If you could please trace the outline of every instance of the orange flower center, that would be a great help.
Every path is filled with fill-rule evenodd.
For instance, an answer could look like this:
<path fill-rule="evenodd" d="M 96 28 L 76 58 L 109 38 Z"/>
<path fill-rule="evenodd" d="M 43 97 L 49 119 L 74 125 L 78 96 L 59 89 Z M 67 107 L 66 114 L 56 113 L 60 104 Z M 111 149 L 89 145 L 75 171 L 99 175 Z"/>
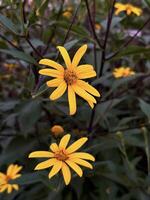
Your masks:
<path fill-rule="evenodd" d="M 61 161 L 64 161 L 68 159 L 68 157 L 63 150 L 59 150 L 61 151 L 55 153 L 55 158 Z"/>
<path fill-rule="evenodd" d="M 9 180 L 13 179 L 11 177 L 7 175 L 5 179 L 5 180 L 8 184 Z"/>
<path fill-rule="evenodd" d="M 132 10 L 132 7 L 129 3 L 126 7 L 127 14 L 131 14 Z"/>
<path fill-rule="evenodd" d="M 64 79 L 68 85 L 72 85 L 72 84 L 76 83 L 77 79 L 77 76 L 75 72 L 71 70 L 67 69 L 66 69 L 64 73 Z"/>

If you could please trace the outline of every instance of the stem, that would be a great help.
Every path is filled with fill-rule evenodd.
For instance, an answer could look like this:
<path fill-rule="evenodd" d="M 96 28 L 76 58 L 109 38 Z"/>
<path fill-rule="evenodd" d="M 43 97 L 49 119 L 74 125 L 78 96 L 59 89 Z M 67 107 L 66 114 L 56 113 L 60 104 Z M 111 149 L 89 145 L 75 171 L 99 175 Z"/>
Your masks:
<path fill-rule="evenodd" d="M 150 175 L 150 158 L 149 145 L 148 132 L 146 128 L 147 127 L 143 127 L 141 128 L 144 136 L 145 146 L 145 150 L 147 158 L 147 163 L 148 171 L 148 175 Z"/>
<path fill-rule="evenodd" d="M 56 29 L 57 29 L 57 25 L 54 25 L 54 27 L 51 35 L 47 43 L 47 45 L 45 49 L 44 49 L 42 53 L 43 55 L 46 54 L 47 51 L 49 47 L 49 43 L 50 44 L 52 40 L 55 35 Z M 62 0 L 62 2 L 59 10 L 56 18 L 56 21 L 58 21 L 60 17 L 63 10 L 64 0 Z"/>
<path fill-rule="evenodd" d="M 149 25 L 150 19 L 150 17 L 139 29 L 133 36 L 134 37 L 132 37 L 125 43 L 114 53 L 106 58 L 107 61 L 111 59 L 117 55 L 123 50 L 124 50 L 125 46 L 126 47 L 135 39 L 139 32 L 143 30 L 148 23 Z"/>
<path fill-rule="evenodd" d="M 62 45 L 63 46 L 67 40 L 73 25 L 77 16 L 78 10 L 79 12 L 80 5 L 81 4 L 79 4 L 76 10 L 71 22 L 68 29 L 63 42 Z M 60 53 L 59 51 L 58 53 L 55 60 L 57 61 Z"/>
<path fill-rule="evenodd" d="M 95 24 L 93 24 L 93 22 L 90 11 L 88 0 L 85 0 L 86 8 L 87 8 L 88 16 L 92 31 L 94 38 L 97 42 L 100 48 L 103 49 L 103 47 L 99 40 L 99 38 L 98 38 L 96 33 L 95 30 Z"/>
<path fill-rule="evenodd" d="M 102 74 L 105 62 L 105 55 L 107 44 L 109 34 L 112 20 L 114 9 L 114 5 L 116 1 L 117 0 L 113 0 L 112 6 L 110 12 L 109 10 L 108 17 L 107 26 L 106 33 L 104 41 L 104 44 L 102 46 L 102 55 L 101 64 L 100 71 L 98 77 L 102 76 Z M 96 106 L 98 105 L 95 105 L 94 110 L 93 108 L 92 112 L 88 128 L 88 132 L 89 134 L 92 130 L 93 121 L 94 121 Z M 87 10 L 89 10 L 88 3 L 88 2 L 89 1 L 85 0 L 87 5 Z M 95 29 L 94 30 L 95 32 Z"/>
<path fill-rule="evenodd" d="M 102 75 L 103 70 L 106 59 L 105 57 L 107 44 L 108 39 L 111 25 L 112 20 L 114 11 L 114 7 L 116 0 L 113 0 L 113 1 L 111 9 L 108 14 L 107 26 L 106 31 L 104 42 L 103 47 L 102 56 L 101 61 L 101 65 L 99 75 L 100 78 Z"/>
<path fill-rule="evenodd" d="M 29 35 L 25 38 L 28 43 L 35 53 L 41 58 L 43 58 L 43 57 L 39 51 L 36 51 L 38 50 L 34 47 L 29 38 Z"/>
<path fill-rule="evenodd" d="M 0 33 L 0 37 L 7 42 L 13 47 L 18 50 L 22 50 L 20 48 L 15 45 L 9 40 L 4 36 L 1 34 Z"/>

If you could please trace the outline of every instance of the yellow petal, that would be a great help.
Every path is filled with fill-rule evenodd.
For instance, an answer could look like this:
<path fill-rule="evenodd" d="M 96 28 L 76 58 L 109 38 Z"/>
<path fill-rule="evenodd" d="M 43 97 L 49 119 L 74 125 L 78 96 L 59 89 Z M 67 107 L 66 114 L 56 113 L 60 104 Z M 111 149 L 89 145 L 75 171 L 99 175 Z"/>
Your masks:
<path fill-rule="evenodd" d="M 4 192 L 7 188 L 8 186 L 8 184 L 6 184 L 1 186 L 0 187 L 0 193 Z"/>
<path fill-rule="evenodd" d="M 13 164 L 9 165 L 9 167 L 7 169 L 7 173 L 5 174 L 10 175 L 11 175 L 11 174 L 13 170 L 14 165 Z"/>
<path fill-rule="evenodd" d="M 56 78 L 54 79 L 46 82 L 46 83 L 48 87 L 58 87 L 63 81 L 64 80 L 60 78 Z"/>
<path fill-rule="evenodd" d="M 52 159 L 49 159 L 38 164 L 35 168 L 35 170 L 40 170 L 48 168 L 54 165 L 57 161 L 55 158 L 50 158 Z"/>
<path fill-rule="evenodd" d="M 93 166 L 88 162 L 82 159 L 78 158 L 72 158 L 71 161 L 75 162 L 75 163 L 88 168 L 93 169 Z"/>
<path fill-rule="evenodd" d="M 12 179 L 16 179 L 22 176 L 20 175 L 22 174 L 16 174 L 18 175 L 13 175 Z"/>
<path fill-rule="evenodd" d="M 12 170 L 11 175 L 14 176 L 22 169 L 22 166 L 14 165 Z M 13 176 L 13 178 L 14 178 L 14 177 Z"/>
<path fill-rule="evenodd" d="M 86 82 L 81 80 L 78 80 L 77 83 L 81 88 L 85 90 L 89 93 L 95 96 L 100 97 L 100 94 L 96 89 Z"/>
<path fill-rule="evenodd" d="M 46 151 L 36 151 L 31 153 L 30 153 L 28 157 L 31 158 L 43 158 L 41 157 L 45 158 L 52 157 L 55 155 L 53 153 Z"/>
<path fill-rule="evenodd" d="M 71 179 L 71 173 L 69 168 L 64 162 L 62 165 L 62 170 L 61 168 L 63 176 L 66 186 L 67 185 L 70 183 Z"/>
<path fill-rule="evenodd" d="M 73 58 L 72 63 L 72 67 L 77 67 L 81 59 L 85 53 L 87 49 L 87 45 L 84 45 L 80 47 L 77 51 Z"/>
<path fill-rule="evenodd" d="M 142 14 L 142 10 L 139 8 L 134 7 L 132 10 L 137 16 L 140 16 Z"/>
<path fill-rule="evenodd" d="M 89 105 L 93 110 L 94 107 L 94 103 L 90 101 L 87 101 Z"/>
<path fill-rule="evenodd" d="M 62 66 L 56 62 L 52 60 L 48 59 L 41 59 L 39 62 L 39 64 L 45 65 L 51 67 L 52 67 L 58 70 L 63 72 L 64 70 L 63 66 Z"/>
<path fill-rule="evenodd" d="M 76 84 L 71 86 L 73 87 L 73 88 L 76 93 L 80 96 L 87 101 L 92 101 L 90 102 L 96 103 L 96 99 L 91 95 L 88 93 L 83 89 Z"/>
<path fill-rule="evenodd" d="M 6 177 L 6 175 L 4 173 L 0 172 L 0 179 L 5 179 Z"/>
<path fill-rule="evenodd" d="M 50 99 L 53 100 L 55 100 L 59 98 L 63 95 L 67 88 L 67 85 L 65 81 L 63 81 L 57 88 L 57 90 L 56 88 L 50 96 Z"/>
<path fill-rule="evenodd" d="M 75 93 L 72 87 L 73 86 L 68 85 L 68 99 L 69 105 L 70 115 L 74 115 L 76 112 L 76 108 L 77 110 L 76 105 L 76 98 Z"/>
<path fill-rule="evenodd" d="M 50 149 L 54 152 L 60 151 L 59 150 L 59 148 L 57 144 L 55 143 L 53 143 L 50 145 Z"/>
<path fill-rule="evenodd" d="M 77 173 L 81 178 L 83 174 L 83 173 L 82 169 L 75 163 L 70 160 L 66 160 L 65 162 Z"/>
<path fill-rule="evenodd" d="M 71 136 L 72 135 L 68 134 L 64 136 L 63 137 L 60 141 L 59 146 L 60 149 L 65 149 L 68 144 L 69 141 Z"/>
<path fill-rule="evenodd" d="M 76 69 L 77 73 L 80 73 L 78 74 L 83 73 L 90 72 L 94 70 L 93 66 L 88 64 L 83 64 L 85 65 L 79 65 Z"/>
<path fill-rule="evenodd" d="M 8 183 L 7 192 L 9 195 L 11 193 L 13 189 L 11 185 L 9 184 Z"/>
<path fill-rule="evenodd" d="M 71 66 L 71 60 L 69 55 L 67 51 L 64 47 L 60 46 L 57 46 L 57 47 L 59 50 L 62 56 L 67 67 L 68 68 L 72 67 Z"/>
<path fill-rule="evenodd" d="M 89 139 L 86 137 L 85 137 L 78 139 L 78 140 L 69 146 L 66 150 L 67 153 L 69 154 L 74 152 L 80 148 L 80 147 L 84 145 L 84 143 Z"/>
<path fill-rule="evenodd" d="M 39 74 L 53 77 L 62 78 L 63 77 L 63 73 L 60 72 L 60 71 L 52 69 L 41 69 L 40 71 L 39 69 Z"/>
<path fill-rule="evenodd" d="M 62 166 L 62 161 L 58 161 L 57 159 L 57 161 L 51 170 L 49 174 L 49 178 L 51 178 L 59 172 Z"/>
<path fill-rule="evenodd" d="M 96 76 L 96 72 L 94 70 L 92 71 L 91 71 L 87 72 L 89 71 L 82 73 L 84 72 L 78 73 L 77 74 L 78 78 L 80 79 L 84 79 L 91 78 Z"/>
<path fill-rule="evenodd" d="M 118 3 L 115 3 L 114 7 L 117 8 L 124 8 L 126 6 L 124 4 L 120 3 L 116 2 Z"/>
<path fill-rule="evenodd" d="M 12 186 L 15 190 L 19 190 L 19 186 L 17 184 L 13 184 Z"/>
<path fill-rule="evenodd" d="M 69 155 L 69 158 L 79 158 L 88 160 L 95 161 L 95 159 L 91 154 L 82 152 L 75 152 L 77 153 L 73 153 Z"/>

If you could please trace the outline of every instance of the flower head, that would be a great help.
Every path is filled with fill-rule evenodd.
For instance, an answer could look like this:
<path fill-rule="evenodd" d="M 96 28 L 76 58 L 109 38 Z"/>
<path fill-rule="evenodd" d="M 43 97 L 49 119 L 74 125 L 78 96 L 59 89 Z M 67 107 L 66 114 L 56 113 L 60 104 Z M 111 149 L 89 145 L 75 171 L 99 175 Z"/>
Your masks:
<path fill-rule="evenodd" d="M 54 125 L 51 129 L 51 131 L 55 137 L 56 136 L 62 135 L 63 132 L 64 134 L 64 130 L 62 126 L 58 125 Z"/>
<path fill-rule="evenodd" d="M 114 77 L 116 78 L 127 77 L 135 74 L 135 72 L 129 67 L 118 67 L 120 68 L 115 68 L 113 72 Z"/>
<path fill-rule="evenodd" d="M 68 147 L 67 146 L 71 136 L 70 134 L 66 134 L 68 135 L 63 136 L 58 146 L 55 142 L 50 145 L 51 152 L 47 151 L 36 151 L 29 154 L 29 158 L 47 158 L 49 159 L 45 161 L 38 164 L 35 168 L 35 170 L 40 170 L 52 167 L 49 174 L 49 178 L 51 178 L 55 175 L 61 170 L 66 186 L 70 183 L 71 179 L 71 173 L 70 168 L 72 168 L 81 178 L 83 174 L 83 172 L 79 165 L 92 169 L 93 167 L 90 163 L 85 160 L 88 160 L 95 161 L 95 159 L 91 154 L 82 152 L 75 152 L 87 141 L 86 137 L 81 138 L 72 144 Z"/>
<path fill-rule="evenodd" d="M 88 64 L 78 65 L 82 57 L 85 53 L 87 49 L 87 45 L 82 45 L 78 50 L 74 56 L 72 62 L 69 55 L 67 51 L 64 47 L 60 46 L 57 47 L 59 50 L 64 60 L 66 67 L 66 68 L 52 60 L 48 59 L 40 59 L 39 63 L 53 68 L 55 69 L 47 69 L 49 68 L 39 70 L 39 74 L 50 76 L 55 78 L 47 82 L 48 87 L 57 87 L 50 96 L 50 100 L 55 100 L 59 98 L 64 94 L 67 89 L 68 91 L 68 98 L 70 111 L 70 115 L 71 115 L 75 114 L 76 110 L 76 94 L 85 99 L 92 108 L 94 107 L 94 103 L 96 103 L 96 99 L 91 95 L 93 95 L 97 97 L 101 97 L 98 91 L 88 83 L 80 79 L 92 78 L 91 77 L 96 77 L 96 72 L 94 71 L 93 66 Z"/>
<path fill-rule="evenodd" d="M 22 168 L 22 166 L 18 166 L 17 164 L 15 165 L 16 164 L 11 164 L 7 169 L 7 170 L 6 174 L 5 174 L 1 172 L 0 173 L 0 193 L 4 192 L 6 189 L 7 193 L 10 193 L 14 190 L 12 189 L 16 190 L 20 189 L 19 188 L 18 184 L 12 184 L 8 182 L 11 180 L 13 180 L 18 178 L 22 175 L 20 174 L 19 173 Z"/>
<path fill-rule="evenodd" d="M 134 5 L 127 3 L 129 4 L 116 3 L 114 7 L 116 8 L 115 15 L 118 15 L 120 12 L 125 11 L 126 11 L 127 15 L 131 15 L 133 13 L 137 15 L 138 16 L 140 16 L 142 13 L 142 9 L 138 8 L 139 7 L 133 6 Z"/>

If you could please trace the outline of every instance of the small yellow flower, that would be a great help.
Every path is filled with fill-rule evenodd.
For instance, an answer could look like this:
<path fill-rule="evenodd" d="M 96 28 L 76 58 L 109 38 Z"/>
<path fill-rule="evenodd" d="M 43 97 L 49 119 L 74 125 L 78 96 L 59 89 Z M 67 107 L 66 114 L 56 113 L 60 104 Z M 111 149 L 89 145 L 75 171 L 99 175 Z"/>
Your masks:
<path fill-rule="evenodd" d="M 95 23 L 95 27 L 96 31 L 100 31 L 102 27 L 99 23 Z"/>
<path fill-rule="evenodd" d="M 64 17 L 69 18 L 73 15 L 72 14 L 70 11 L 65 11 L 63 14 Z"/>
<path fill-rule="evenodd" d="M 13 180 L 18 178 L 22 175 L 18 173 L 22 168 L 22 166 L 18 166 L 17 164 L 11 164 L 7 169 L 7 171 L 5 175 L 4 173 L 0 172 L 0 193 L 4 192 L 6 190 L 8 194 L 12 192 L 14 190 L 12 189 L 17 190 L 19 189 L 19 185 L 17 184 L 12 184 L 8 182 L 11 180 Z"/>
<path fill-rule="evenodd" d="M 82 57 L 85 53 L 87 49 L 87 45 L 82 45 L 78 50 L 74 56 L 72 62 L 69 55 L 67 51 L 64 47 L 60 46 L 57 47 L 59 50 L 64 60 L 66 67 L 66 68 L 52 60 L 48 59 L 42 59 L 39 61 L 39 65 L 40 64 L 46 65 L 55 69 L 48 69 L 48 68 L 40 70 L 39 71 L 40 74 L 48 76 L 55 77 L 54 79 L 47 81 L 47 86 L 50 87 L 57 87 L 50 96 L 50 100 L 55 100 L 61 97 L 65 92 L 68 88 L 68 98 L 70 111 L 70 115 L 71 115 L 75 114 L 76 110 L 76 94 L 86 100 L 91 107 L 92 108 L 94 107 L 94 103 L 96 103 L 96 99 L 91 95 L 93 95 L 97 97 L 100 97 L 100 93 L 93 87 L 87 82 L 86 82 L 80 79 L 85 79 L 89 78 L 94 77 L 96 76 L 96 72 L 94 71 L 93 66 L 88 64 L 78 65 Z"/>
<path fill-rule="evenodd" d="M 92 169 L 93 169 L 93 167 L 90 163 L 85 160 L 88 160 L 95 161 L 95 159 L 91 154 L 83 152 L 75 152 L 89 139 L 85 137 L 79 139 L 68 147 L 67 146 L 71 136 L 72 135 L 68 134 L 64 136 L 63 136 L 58 146 L 55 142 L 50 145 L 50 148 L 52 152 L 46 151 L 36 151 L 29 154 L 29 158 L 47 158 L 49 159 L 45 161 L 38 164 L 35 168 L 35 170 L 40 170 L 52 167 L 52 168 L 49 173 L 48 177 L 51 178 L 55 175 L 61 170 L 64 180 L 65 184 L 67 185 L 70 183 L 71 179 L 71 173 L 70 168 L 72 168 L 81 178 L 83 174 L 83 172 L 79 165 Z"/>
<path fill-rule="evenodd" d="M 63 16 L 67 18 L 69 18 L 73 15 L 72 14 L 73 9 L 70 5 L 64 13 L 63 11 Z"/>
<path fill-rule="evenodd" d="M 54 125 L 51 129 L 51 133 L 52 131 L 53 135 L 58 136 L 64 133 L 64 130 L 62 126 L 58 125 Z"/>
<path fill-rule="evenodd" d="M 135 72 L 129 67 L 118 67 L 120 68 L 115 68 L 113 72 L 114 77 L 116 78 L 127 77 L 135 74 Z"/>
<path fill-rule="evenodd" d="M 10 71 L 12 71 L 19 66 L 15 63 L 6 63 L 5 62 L 4 67 Z"/>
<path fill-rule="evenodd" d="M 140 16 L 142 13 L 142 9 L 135 6 L 132 6 L 134 5 L 127 3 L 129 4 L 116 3 L 114 7 L 116 8 L 115 15 L 118 15 L 120 12 L 125 11 L 126 11 L 127 15 L 131 15 L 133 13 L 137 15 L 138 16 Z"/>

